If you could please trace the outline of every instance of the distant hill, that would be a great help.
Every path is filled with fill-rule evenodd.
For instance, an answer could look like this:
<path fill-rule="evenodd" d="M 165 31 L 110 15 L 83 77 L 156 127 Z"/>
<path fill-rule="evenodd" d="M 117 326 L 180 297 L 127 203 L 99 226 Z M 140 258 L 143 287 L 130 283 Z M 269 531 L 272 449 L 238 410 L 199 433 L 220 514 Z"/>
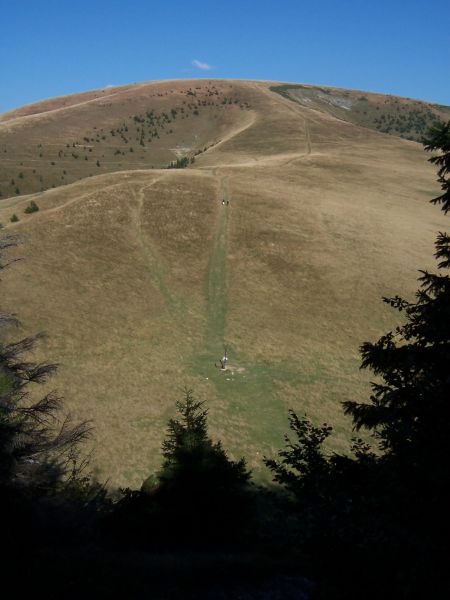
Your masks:
<path fill-rule="evenodd" d="M 62 363 L 55 383 L 75 417 L 94 419 L 96 444 L 93 461 L 100 477 L 108 476 L 112 485 L 138 485 L 160 461 L 160 446 L 166 422 L 186 385 L 209 403 L 211 428 L 235 457 L 245 455 L 261 480 L 267 477 L 260 460 L 281 445 L 289 408 L 338 425 L 330 447 L 343 450 L 352 431 L 340 408 L 340 401 L 368 397 L 368 378 L 358 370 L 360 342 L 377 338 L 396 323 L 396 315 L 380 302 L 380 296 L 400 293 L 410 298 L 416 288 L 417 269 L 431 267 L 435 231 L 444 228 L 444 221 L 428 203 L 439 188 L 421 145 L 392 133 L 419 137 L 428 121 L 446 118 L 448 108 L 368 93 L 277 82 L 202 79 L 141 83 L 46 100 L 0 116 L 0 222 L 6 231 L 20 233 L 25 242 L 19 252 L 25 258 L 2 275 L 2 310 L 19 314 L 26 333 L 44 330 L 50 335 L 37 357 Z M 408 126 L 406 130 L 380 131 L 391 116 Z M 227 345 L 228 371 L 214 367 Z M 34 201 L 39 210 L 25 212 Z"/>
<path fill-rule="evenodd" d="M 253 91 L 245 82 L 209 81 L 200 80 L 195 82 L 178 81 L 137 84 L 102 89 L 45 100 L 0 115 L 0 198 L 39 192 L 102 173 L 139 168 L 164 168 L 180 159 L 187 163 L 222 139 L 226 132 L 249 122 Z M 318 110 L 354 124 L 413 140 L 420 141 L 427 127 L 435 121 L 450 119 L 450 108 L 409 99 L 370 93 L 298 84 L 270 85 L 271 90 L 307 108 Z"/>
<path fill-rule="evenodd" d="M 272 85 L 270 89 L 304 106 L 326 112 L 354 124 L 415 141 L 421 141 L 428 127 L 436 122 L 447 121 L 450 117 L 450 106 L 435 104 L 403 97 L 335 88 L 296 84 Z"/>
<path fill-rule="evenodd" d="M 222 82 L 207 83 L 172 82 L 164 84 L 138 84 L 82 93 L 43 101 L 0 115 L 0 198 L 43 191 L 102 173 L 138 168 L 164 168 L 177 159 L 186 157 L 190 160 L 218 141 L 226 130 L 249 120 L 249 106 L 244 87 Z"/>

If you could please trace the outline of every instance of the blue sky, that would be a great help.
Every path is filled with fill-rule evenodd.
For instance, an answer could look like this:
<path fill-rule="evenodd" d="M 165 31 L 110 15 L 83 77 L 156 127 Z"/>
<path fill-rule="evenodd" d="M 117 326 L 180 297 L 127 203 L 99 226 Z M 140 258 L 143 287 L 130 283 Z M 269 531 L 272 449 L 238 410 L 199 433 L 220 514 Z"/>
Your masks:
<path fill-rule="evenodd" d="M 191 0 L 169 2 L 101 0 L 0 0 L 0 112 L 43 98 L 111 85 L 154 79 L 200 77 L 267 79 L 324 84 L 409 96 L 450 105 L 450 4 L 449 0 L 407 1 L 339 0 L 316 3 L 301 0 L 208 2 Z"/>

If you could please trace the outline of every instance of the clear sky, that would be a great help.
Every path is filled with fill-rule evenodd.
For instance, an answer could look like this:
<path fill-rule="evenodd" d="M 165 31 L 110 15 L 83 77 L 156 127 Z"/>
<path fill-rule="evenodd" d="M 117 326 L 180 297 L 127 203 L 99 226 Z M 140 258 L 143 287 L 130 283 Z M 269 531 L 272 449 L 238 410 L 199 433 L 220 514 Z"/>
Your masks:
<path fill-rule="evenodd" d="M 358 0 L 323 0 L 319 2 L 296 0 L 229 0 L 223 1 L 169 0 L 0 0 L 0 112 L 43 98 L 117 84 L 156 79 L 202 77 L 265 79 L 323 84 L 402 95 L 450 105 L 450 0 Z"/>

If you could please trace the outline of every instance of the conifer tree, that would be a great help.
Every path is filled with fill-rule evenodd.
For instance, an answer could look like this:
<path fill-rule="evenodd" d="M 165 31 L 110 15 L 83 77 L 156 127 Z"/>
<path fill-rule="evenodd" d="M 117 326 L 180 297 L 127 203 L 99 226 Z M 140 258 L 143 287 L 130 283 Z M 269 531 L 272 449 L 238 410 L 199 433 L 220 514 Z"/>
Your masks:
<path fill-rule="evenodd" d="M 406 315 L 406 323 L 383 336 L 375 343 L 366 342 L 361 346 L 362 368 L 368 368 L 382 378 L 382 382 L 372 384 L 373 392 L 368 403 L 344 402 L 345 413 L 351 415 L 357 429 L 364 428 L 374 431 L 386 456 L 397 461 L 402 472 L 409 477 L 413 474 L 424 479 L 430 487 L 427 493 L 444 483 L 447 478 L 442 470 L 450 448 L 450 280 L 448 272 L 450 265 L 450 235 L 439 231 L 435 245 L 438 264 L 438 274 L 421 270 L 420 287 L 416 294 L 416 302 L 410 302 L 398 296 L 383 300 Z M 450 210 L 450 123 L 434 126 L 425 142 L 426 150 L 439 152 L 429 160 L 439 166 L 438 177 L 443 193 L 430 202 L 439 205 L 445 214 Z"/>
<path fill-rule="evenodd" d="M 207 432 L 207 412 L 204 408 L 204 403 L 194 399 L 192 390 L 186 390 L 184 400 L 177 402 L 179 417 L 169 420 L 167 435 L 162 446 L 164 461 L 161 469 L 157 474 L 157 484 L 150 492 L 152 499 L 157 502 L 166 525 L 165 533 L 174 545 L 197 547 L 215 547 L 237 541 L 246 530 L 248 515 L 248 487 L 250 476 L 244 459 L 233 461 L 227 455 L 220 441 L 213 442 Z"/>
<path fill-rule="evenodd" d="M 29 354 L 43 335 L 36 335 L 13 341 L 13 330 L 20 324 L 14 316 L 0 312 L 0 508 L 2 516 L 2 583 L 4 589 L 14 589 L 17 597 L 46 596 L 50 580 L 58 588 L 68 590 L 84 568 L 71 554 L 72 550 L 92 537 L 99 509 L 106 506 L 104 487 L 92 481 L 86 470 L 89 460 L 82 452 L 82 442 L 90 435 L 89 423 L 73 423 L 62 412 L 62 400 L 55 392 L 39 393 L 39 385 L 45 383 L 56 371 L 58 365 L 32 362 Z M 19 243 L 18 237 L 6 234 L 0 235 L 0 273 L 17 258 L 6 260 L 5 255 Z M 86 591 L 86 583 L 83 579 L 82 593 Z"/>
<path fill-rule="evenodd" d="M 24 494 L 39 497 L 51 494 L 60 489 L 61 484 L 76 476 L 78 472 L 77 461 L 79 444 L 88 436 L 89 428 L 88 423 L 72 424 L 68 418 L 60 418 L 61 399 L 52 391 L 38 399 L 31 395 L 30 388 L 35 384 L 43 384 L 56 371 L 57 365 L 53 364 L 31 362 L 28 357 L 35 345 L 43 336 L 39 334 L 13 342 L 6 341 L 7 328 L 20 324 L 15 317 L 4 313 L 0 313 L 0 486 L 4 494 Z M 18 244 L 17 237 L 5 234 L 0 237 L 0 272 L 15 260 L 4 262 L 5 252 Z"/>
<path fill-rule="evenodd" d="M 186 390 L 184 401 L 178 401 L 176 404 L 180 417 L 169 419 L 167 436 L 162 446 L 164 461 L 158 477 L 161 486 L 176 487 L 187 486 L 192 490 L 199 486 L 223 488 L 224 493 L 229 492 L 233 487 L 248 483 L 250 475 L 246 468 L 245 460 L 233 461 L 228 458 L 220 441 L 213 442 L 207 433 L 207 410 L 203 409 L 204 402 L 195 401 L 191 390 Z"/>
<path fill-rule="evenodd" d="M 195 400 L 191 390 L 187 390 L 183 401 L 177 402 L 178 418 L 169 419 L 167 434 L 162 446 L 164 461 L 160 470 L 145 481 L 140 491 L 123 490 L 124 496 L 114 511 L 112 526 L 119 538 L 135 546 L 177 549 L 217 549 L 241 544 L 251 524 L 250 512 L 251 496 L 249 487 L 250 475 L 244 459 L 233 461 L 227 455 L 220 441 L 213 442 L 207 432 L 207 411 L 203 408 L 204 403 Z"/>
<path fill-rule="evenodd" d="M 316 427 L 306 418 L 299 418 L 291 412 L 290 424 L 296 440 L 286 438 L 286 448 L 278 453 L 278 460 L 264 460 L 278 482 L 285 486 L 293 498 L 300 521 L 297 542 L 311 556 L 327 598 L 360 598 L 363 585 L 365 598 L 395 597 L 405 599 L 420 597 L 447 597 L 449 593 L 446 558 L 450 529 L 448 515 L 450 480 L 448 465 L 450 446 L 450 260 L 450 235 L 439 231 L 435 245 L 438 273 L 422 271 L 414 303 L 397 296 L 383 300 L 406 316 L 405 322 L 373 343 L 367 342 L 361 345 L 362 368 L 369 369 L 377 376 L 368 402 L 344 401 L 344 412 L 351 416 L 356 430 L 365 429 L 372 434 L 379 447 L 374 454 L 362 440 L 354 440 L 351 455 L 327 454 L 321 445 L 330 433 L 328 426 Z M 426 150 L 436 152 L 429 161 L 438 166 L 438 179 L 443 193 L 431 201 L 447 214 L 450 210 L 450 123 L 435 125 L 424 144 Z"/>

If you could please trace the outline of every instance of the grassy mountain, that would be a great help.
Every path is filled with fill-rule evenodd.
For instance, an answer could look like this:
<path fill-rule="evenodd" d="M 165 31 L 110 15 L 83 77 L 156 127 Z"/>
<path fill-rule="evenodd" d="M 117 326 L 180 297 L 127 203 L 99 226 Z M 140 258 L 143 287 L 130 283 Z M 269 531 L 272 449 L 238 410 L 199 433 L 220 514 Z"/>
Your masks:
<path fill-rule="evenodd" d="M 172 82 L 165 85 L 143 84 L 90 92 L 44 101 L 15 110 L 0 117 L 0 193 L 3 198 L 42 191 L 103 173 L 132 169 L 164 168 L 177 159 L 191 159 L 219 140 L 224 132 L 249 120 L 249 105 L 245 98 L 245 91 L 231 83 L 213 82 L 206 84 Z"/>
<path fill-rule="evenodd" d="M 421 141 L 428 127 L 436 122 L 447 121 L 450 117 L 450 106 L 428 103 L 414 99 L 397 97 L 388 95 L 326 87 L 287 84 L 272 86 L 271 90 L 304 106 L 329 113 L 339 118 L 354 124 L 415 141 Z"/>
<path fill-rule="evenodd" d="M 3 279 L 3 309 L 18 313 L 27 331 L 45 330 L 50 334 L 41 354 L 62 364 L 56 383 L 75 416 L 95 419 L 96 443 L 94 458 L 100 474 L 109 476 L 111 483 L 137 485 L 160 461 L 162 430 L 184 386 L 193 387 L 200 399 L 209 399 L 211 432 L 216 432 L 235 456 L 246 455 L 250 466 L 261 470 L 261 459 L 281 445 L 288 407 L 338 425 L 331 445 L 340 449 L 351 433 L 339 405 L 342 400 L 367 397 L 368 381 L 359 372 L 358 346 L 365 339 L 375 339 L 395 323 L 390 310 L 382 305 L 379 296 L 400 293 L 411 295 L 416 288 L 416 267 L 430 266 L 435 232 L 444 222 L 427 202 L 438 190 L 420 144 L 362 126 L 357 103 L 379 104 L 378 113 L 388 115 L 393 98 L 386 104 L 361 91 L 354 110 L 307 96 L 321 89 L 301 86 L 302 101 L 275 83 L 219 80 L 183 80 L 129 85 L 40 102 L 0 116 L 0 223 L 27 239 L 20 252 L 24 258 Z M 224 373 L 214 366 L 227 344 L 229 365 Z M 40 210 L 24 213 L 33 200 Z M 178 160 L 183 169 L 165 167 Z M 420 102 L 420 111 L 436 111 Z"/>

